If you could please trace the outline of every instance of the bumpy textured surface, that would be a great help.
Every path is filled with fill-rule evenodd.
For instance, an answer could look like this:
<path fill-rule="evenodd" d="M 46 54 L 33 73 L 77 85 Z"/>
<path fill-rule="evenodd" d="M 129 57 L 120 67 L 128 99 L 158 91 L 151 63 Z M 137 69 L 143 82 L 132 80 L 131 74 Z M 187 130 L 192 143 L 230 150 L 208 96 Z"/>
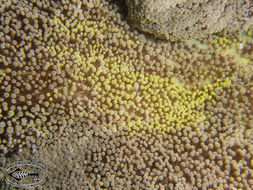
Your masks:
<path fill-rule="evenodd" d="M 39 189 L 115 190 L 136 189 L 154 190 L 163 189 L 180 190 L 217 189 L 237 189 L 250 190 L 253 184 L 253 67 L 252 48 L 253 44 L 252 29 L 238 37 L 217 36 L 201 41 L 169 42 L 155 40 L 131 28 L 121 15 L 118 7 L 105 1 L 65 0 L 58 1 L 46 0 L 7 0 L 0 4 L 0 90 L 0 168 L 19 160 L 29 160 L 43 164 L 48 170 L 48 179 Z M 9 185 L 2 185 L 2 174 L 0 173 L 0 189 L 8 189 Z"/>
<path fill-rule="evenodd" d="M 232 33 L 238 30 L 245 30 L 253 24 L 253 2 L 249 0 L 180 0 L 125 0 L 128 7 L 128 17 L 133 25 L 143 31 L 153 34 L 158 38 L 174 40 L 191 39 L 195 39 L 204 38 L 211 34 L 224 31 Z"/>

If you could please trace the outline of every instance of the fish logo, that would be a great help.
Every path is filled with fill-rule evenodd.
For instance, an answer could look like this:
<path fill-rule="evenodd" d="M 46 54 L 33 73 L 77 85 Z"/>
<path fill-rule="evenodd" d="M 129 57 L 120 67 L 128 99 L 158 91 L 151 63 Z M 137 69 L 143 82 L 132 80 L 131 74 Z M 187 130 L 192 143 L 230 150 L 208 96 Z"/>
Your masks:
<path fill-rule="evenodd" d="M 29 176 L 34 176 L 38 177 L 40 175 L 37 173 L 30 173 L 23 171 L 19 168 L 16 169 L 16 170 L 9 174 L 10 176 L 14 178 L 18 181 L 23 179 L 24 178 L 28 177 Z"/>
<path fill-rule="evenodd" d="M 46 168 L 42 165 L 38 163 L 27 161 L 18 161 L 18 162 L 10 164 L 4 169 L 4 173 L 6 174 L 6 178 L 5 181 L 6 183 L 19 188 L 24 188 L 35 187 L 41 185 L 45 183 L 46 177 L 46 172 L 47 172 Z"/>

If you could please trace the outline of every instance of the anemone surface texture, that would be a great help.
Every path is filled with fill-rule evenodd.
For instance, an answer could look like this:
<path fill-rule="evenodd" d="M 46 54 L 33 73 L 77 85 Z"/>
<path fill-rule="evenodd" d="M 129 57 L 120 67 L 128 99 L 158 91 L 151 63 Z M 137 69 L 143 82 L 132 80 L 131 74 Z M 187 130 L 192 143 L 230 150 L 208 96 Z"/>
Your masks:
<path fill-rule="evenodd" d="M 39 190 L 189 190 L 253 190 L 253 0 L 124 0 L 0 0 L 0 190 L 29 188 Z"/>

